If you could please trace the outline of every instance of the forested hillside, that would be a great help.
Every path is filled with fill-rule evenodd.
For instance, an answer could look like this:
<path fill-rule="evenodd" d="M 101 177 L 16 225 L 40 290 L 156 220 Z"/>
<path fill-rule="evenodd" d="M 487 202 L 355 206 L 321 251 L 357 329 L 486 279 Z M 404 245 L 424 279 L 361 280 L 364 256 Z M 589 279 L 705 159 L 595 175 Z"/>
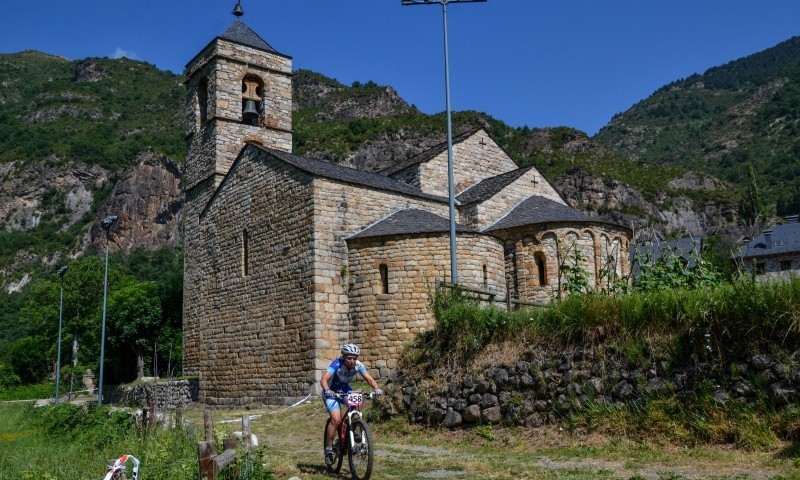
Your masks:
<path fill-rule="evenodd" d="M 774 208 L 773 213 L 784 215 L 800 212 L 800 37 L 795 37 L 769 49 L 666 85 L 644 100 L 617 116 L 593 138 L 599 143 L 620 152 L 645 165 L 672 165 L 710 174 L 738 185 L 746 184 L 748 165 L 752 164 L 767 200 Z"/>

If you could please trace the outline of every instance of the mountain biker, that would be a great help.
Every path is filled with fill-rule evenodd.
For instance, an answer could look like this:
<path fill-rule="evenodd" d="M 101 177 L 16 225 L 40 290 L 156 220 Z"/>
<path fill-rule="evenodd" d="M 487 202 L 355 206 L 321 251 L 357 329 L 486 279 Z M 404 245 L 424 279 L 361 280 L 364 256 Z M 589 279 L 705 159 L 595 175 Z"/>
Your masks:
<path fill-rule="evenodd" d="M 341 347 L 341 357 L 334 360 L 323 375 L 320 381 L 323 392 L 323 399 L 330 417 L 331 421 L 328 427 L 325 454 L 326 463 L 332 464 L 334 456 L 333 447 L 339 425 L 342 420 L 341 409 L 339 399 L 335 396 L 337 392 L 348 393 L 352 390 L 349 384 L 358 373 L 370 384 L 375 394 L 381 395 L 382 391 L 372 376 L 368 373 L 366 367 L 358 360 L 361 350 L 356 344 L 346 344 Z"/>

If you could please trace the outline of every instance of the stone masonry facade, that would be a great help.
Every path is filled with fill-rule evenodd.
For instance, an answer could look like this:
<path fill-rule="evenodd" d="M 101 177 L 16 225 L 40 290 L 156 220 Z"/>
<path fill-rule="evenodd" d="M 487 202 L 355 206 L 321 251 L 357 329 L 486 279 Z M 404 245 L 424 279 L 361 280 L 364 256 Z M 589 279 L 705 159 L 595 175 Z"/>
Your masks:
<path fill-rule="evenodd" d="M 454 174 L 455 192 L 461 192 L 483 179 L 495 176 L 517 168 L 517 166 L 487 133 L 482 129 L 462 141 L 453 144 L 453 153 L 454 163 L 458 163 L 458 168 L 454 168 Z M 447 179 L 448 175 L 448 155 L 446 149 L 426 162 L 413 165 L 390 176 L 415 186 L 424 192 L 447 197 L 448 193 Z"/>
<path fill-rule="evenodd" d="M 349 312 L 354 334 L 352 340 L 363 346 L 366 358 L 378 358 L 370 364 L 384 378 L 397 367 L 403 344 L 410 343 L 416 335 L 432 327 L 434 323 L 433 313 L 428 304 L 435 288 L 435 281 L 449 276 L 449 256 L 444 254 L 449 248 L 449 238 L 441 235 L 404 235 L 391 238 L 371 238 L 349 241 L 349 270 L 342 273 L 341 282 L 349 291 Z M 469 234 L 457 238 L 457 256 L 460 279 L 464 283 L 494 291 L 502 291 L 505 287 L 502 262 L 503 244 L 499 239 L 490 236 Z M 386 285 L 382 285 L 381 266 L 385 267 Z"/>
<path fill-rule="evenodd" d="M 377 378 L 386 378 L 396 366 L 405 344 L 434 324 L 430 298 L 436 280 L 449 277 L 449 235 L 446 149 L 441 145 L 378 175 L 291 154 L 291 58 L 277 52 L 238 19 L 222 36 L 216 38 L 187 64 L 186 105 L 187 140 L 184 301 L 184 371 L 199 376 L 199 401 L 216 405 L 278 404 L 319 391 L 318 380 L 343 343 L 354 342 L 362 345 L 365 362 Z M 622 277 L 629 272 L 628 255 L 629 229 L 590 218 L 570 208 L 533 166 L 519 168 L 486 131 L 481 129 L 458 136 L 454 145 L 458 217 L 457 258 L 460 285 L 544 303 L 558 295 L 558 259 L 565 246 L 580 250 L 592 287 L 602 288 L 606 266 Z M 258 118 L 244 113 L 244 101 L 256 101 Z"/>

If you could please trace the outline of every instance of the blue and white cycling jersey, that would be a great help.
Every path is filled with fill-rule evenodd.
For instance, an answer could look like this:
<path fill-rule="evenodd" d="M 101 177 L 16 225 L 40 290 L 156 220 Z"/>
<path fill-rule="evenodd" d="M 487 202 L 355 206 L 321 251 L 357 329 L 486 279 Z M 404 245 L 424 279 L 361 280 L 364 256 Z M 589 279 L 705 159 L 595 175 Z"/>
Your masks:
<path fill-rule="evenodd" d="M 353 369 L 348 369 L 343 358 L 336 358 L 326 370 L 333 376 L 329 384 L 330 389 L 334 391 L 350 392 L 351 388 L 349 384 L 358 373 L 362 374 L 366 373 L 367 369 L 361 362 L 357 360 Z"/>

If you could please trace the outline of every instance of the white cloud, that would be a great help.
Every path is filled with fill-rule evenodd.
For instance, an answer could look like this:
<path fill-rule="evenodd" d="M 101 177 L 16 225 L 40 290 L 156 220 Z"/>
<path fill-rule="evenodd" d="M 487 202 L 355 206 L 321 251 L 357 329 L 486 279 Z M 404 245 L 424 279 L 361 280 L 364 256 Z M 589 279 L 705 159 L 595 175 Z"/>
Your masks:
<path fill-rule="evenodd" d="M 130 59 L 137 59 L 138 56 L 133 52 L 117 47 L 113 54 L 110 55 L 111 58 L 116 59 L 122 58 L 124 57 Z"/>

